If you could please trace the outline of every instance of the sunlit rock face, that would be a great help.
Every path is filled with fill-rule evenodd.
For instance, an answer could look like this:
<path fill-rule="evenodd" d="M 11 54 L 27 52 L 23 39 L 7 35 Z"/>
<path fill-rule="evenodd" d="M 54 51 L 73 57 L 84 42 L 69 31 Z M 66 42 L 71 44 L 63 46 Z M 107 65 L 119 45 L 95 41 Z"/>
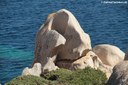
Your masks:
<path fill-rule="evenodd" d="M 39 63 L 35 63 L 32 68 L 29 68 L 27 67 L 23 70 L 22 75 L 29 75 L 40 76 L 41 74 L 41 64 Z"/>
<path fill-rule="evenodd" d="M 124 60 L 125 56 L 125 53 L 122 51 L 117 47 L 112 45 L 106 44 L 102 44 L 100 45 L 96 45 L 93 49 L 93 50 L 98 56 L 104 64 L 114 67 L 115 65 Z"/>
<path fill-rule="evenodd" d="M 72 70 L 83 69 L 87 67 L 90 67 L 95 69 L 99 69 L 105 73 L 107 77 L 108 78 L 109 78 L 112 72 L 113 64 L 113 61 L 111 61 L 117 57 L 117 60 L 119 60 L 118 57 L 120 58 L 121 57 L 120 61 L 123 59 L 125 58 L 121 56 L 125 54 L 122 52 L 116 47 L 108 45 L 101 45 L 95 46 L 92 50 L 90 36 L 82 30 L 82 29 L 77 20 L 72 13 L 67 10 L 63 9 L 48 15 L 48 16 L 45 22 L 41 27 L 37 33 L 36 38 L 35 50 L 35 54 L 33 63 L 32 68 L 29 68 L 27 67 L 23 70 L 22 75 L 32 75 L 39 76 L 44 74 L 50 71 L 55 70 L 60 68 L 64 68 Z M 106 57 L 102 58 L 103 54 Z M 119 62 L 119 61 L 116 62 L 114 62 L 114 66 L 117 62 Z M 107 61 L 109 61 L 109 63 L 104 63 Z M 111 59 L 110 56 L 113 56 Z M 118 53 L 119 51 L 119 55 Z M 109 53 L 109 57 L 108 55 Z"/>
<path fill-rule="evenodd" d="M 46 20 L 44 24 L 41 27 L 38 32 L 36 36 L 35 54 L 34 61 L 34 63 L 38 62 L 41 63 L 42 67 L 42 72 L 46 71 L 50 71 L 53 70 L 58 69 L 58 66 L 56 64 L 57 62 L 65 60 L 72 61 L 76 60 L 85 55 L 86 50 L 92 49 L 91 44 L 90 38 L 88 34 L 84 32 L 77 20 L 72 13 L 65 9 L 63 9 L 51 14 L 50 13 Z"/>
<path fill-rule="evenodd" d="M 32 75 L 39 76 L 44 74 L 50 71 L 55 70 L 60 68 L 64 68 L 72 70 L 83 69 L 87 67 L 90 67 L 95 69 L 99 69 L 105 73 L 107 77 L 108 78 L 109 78 L 112 72 L 113 67 L 120 62 L 124 60 L 125 55 L 126 54 L 117 47 L 112 45 L 106 44 L 96 45 L 92 50 L 90 36 L 86 33 L 84 32 L 79 23 L 72 13 L 65 9 L 62 9 L 54 13 L 49 14 L 44 24 L 42 25 L 37 33 L 36 37 L 34 61 L 33 62 L 32 68 L 28 68 L 28 67 L 24 69 L 22 75 Z"/>

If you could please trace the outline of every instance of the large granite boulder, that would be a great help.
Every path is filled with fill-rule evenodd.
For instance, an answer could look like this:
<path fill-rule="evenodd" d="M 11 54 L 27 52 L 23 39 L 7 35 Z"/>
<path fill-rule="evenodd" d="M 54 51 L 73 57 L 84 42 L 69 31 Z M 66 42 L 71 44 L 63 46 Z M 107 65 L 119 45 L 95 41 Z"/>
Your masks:
<path fill-rule="evenodd" d="M 91 48 L 91 42 L 90 38 L 88 34 L 84 32 L 77 20 L 72 13 L 67 10 L 63 9 L 51 14 L 50 14 L 45 22 L 41 27 L 38 32 L 36 36 L 35 54 L 34 60 L 33 64 L 39 62 L 37 63 L 41 63 L 42 69 L 42 73 L 46 71 L 49 71 L 58 69 L 58 66 L 55 64 L 59 61 L 67 60 L 68 61 L 73 61 L 78 59 L 85 55 L 86 51 L 90 50 Z"/>
<path fill-rule="evenodd" d="M 121 62 L 118 64 L 113 68 L 113 72 L 109 79 L 107 83 L 107 85 L 128 85 L 128 61 L 125 61 Z"/>
<path fill-rule="evenodd" d="M 102 45 L 97 45 L 93 48 L 93 52 L 95 52 L 104 64 L 114 67 L 116 64 L 124 60 L 125 55 L 126 54 L 117 47 L 112 45 L 106 44 L 100 44 Z"/>

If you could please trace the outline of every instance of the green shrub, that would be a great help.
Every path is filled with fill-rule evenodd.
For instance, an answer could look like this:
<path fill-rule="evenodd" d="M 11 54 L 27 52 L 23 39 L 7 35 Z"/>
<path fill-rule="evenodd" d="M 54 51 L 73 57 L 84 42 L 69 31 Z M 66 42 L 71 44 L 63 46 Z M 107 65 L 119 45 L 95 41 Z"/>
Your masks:
<path fill-rule="evenodd" d="M 47 82 L 48 84 L 48 80 L 47 80 L 43 78 L 29 75 L 30 76 L 20 76 L 16 78 L 15 78 L 5 85 L 46 85 Z"/>
<path fill-rule="evenodd" d="M 95 70 L 91 68 L 87 67 L 89 68 L 86 68 L 82 70 L 71 71 L 66 69 L 59 69 L 55 71 L 52 71 L 44 75 L 43 76 L 43 77 L 28 76 L 24 76 L 18 77 L 9 82 L 7 85 L 105 85 L 107 79 L 105 74 L 99 70 Z"/>
<path fill-rule="evenodd" d="M 61 83 L 65 84 L 63 83 L 69 83 L 66 81 L 69 81 L 70 76 L 73 72 L 69 70 L 65 69 L 59 69 L 55 71 L 52 71 L 48 73 L 43 76 L 45 79 L 53 81 L 58 81 L 56 82 L 63 84 Z"/>
<path fill-rule="evenodd" d="M 72 71 L 64 69 L 59 69 L 55 71 L 53 71 L 45 75 L 44 74 L 44 78 L 48 79 L 46 80 L 58 81 L 59 83 L 63 83 L 64 85 L 64 83 L 69 85 L 73 84 L 71 85 L 105 85 L 105 83 L 107 79 L 105 74 L 99 70 L 95 70 L 91 68 L 87 67 L 89 68 L 86 68 L 82 70 L 78 69 L 80 70 Z"/>
<path fill-rule="evenodd" d="M 105 83 L 107 79 L 105 74 L 99 70 L 95 70 L 91 68 L 85 68 L 87 69 L 79 70 L 74 71 L 72 75 L 71 74 L 71 79 L 73 79 L 68 82 L 72 84 L 83 85 L 105 85 Z"/>

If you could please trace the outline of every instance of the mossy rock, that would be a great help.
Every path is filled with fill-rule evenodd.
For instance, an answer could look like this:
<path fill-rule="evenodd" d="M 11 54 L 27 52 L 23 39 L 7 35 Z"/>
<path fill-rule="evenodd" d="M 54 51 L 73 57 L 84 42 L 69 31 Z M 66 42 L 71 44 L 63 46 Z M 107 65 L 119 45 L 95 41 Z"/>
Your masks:
<path fill-rule="evenodd" d="M 6 84 L 9 85 L 105 85 L 107 79 L 105 74 L 99 70 L 96 70 L 88 67 L 82 70 L 71 71 L 66 69 L 59 69 L 55 71 L 52 71 L 46 74 L 41 77 L 29 76 L 21 76 L 16 78 L 12 80 L 8 83 Z"/>

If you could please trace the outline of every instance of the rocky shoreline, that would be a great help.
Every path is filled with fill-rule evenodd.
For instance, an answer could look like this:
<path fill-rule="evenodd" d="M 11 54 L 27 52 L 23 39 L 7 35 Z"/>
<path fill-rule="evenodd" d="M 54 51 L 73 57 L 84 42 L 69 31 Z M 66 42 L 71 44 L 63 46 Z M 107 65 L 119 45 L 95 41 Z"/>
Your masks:
<path fill-rule="evenodd" d="M 90 67 L 97 70 L 98 69 L 105 73 L 108 79 L 108 81 L 107 85 L 127 85 L 127 75 L 124 75 L 127 73 L 126 68 L 128 64 L 127 61 L 123 61 L 127 59 L 127 55 L 117 47 L 109 44 L 103 44 L 97 45 L 92 48 L 91 43 L 91 39 L 88 33 L 85 33 L 81 27 L 79 23 L 73 14 L 69 11 L 65 9 L 62 9 L 54 13 L 49 14 L 45 22 L 41 27 L 37 33 L 36 37 L 35 52 L 32 68 L 29 68 L 27 67 L 23 70 L 22 75 L 28 75 L 39 76 L 49 72 L 52 71 L 62 68 L 68 69 L 73 71 L 79 69 L 84 69 L 88 67 Z M 125 79 L 123 80 L 121 79 L 125 77 Z M 115 82 L 115 83 L 113 82 L 114 80 Z M 114 66 L 114 70 L 113 68 Z"/>

